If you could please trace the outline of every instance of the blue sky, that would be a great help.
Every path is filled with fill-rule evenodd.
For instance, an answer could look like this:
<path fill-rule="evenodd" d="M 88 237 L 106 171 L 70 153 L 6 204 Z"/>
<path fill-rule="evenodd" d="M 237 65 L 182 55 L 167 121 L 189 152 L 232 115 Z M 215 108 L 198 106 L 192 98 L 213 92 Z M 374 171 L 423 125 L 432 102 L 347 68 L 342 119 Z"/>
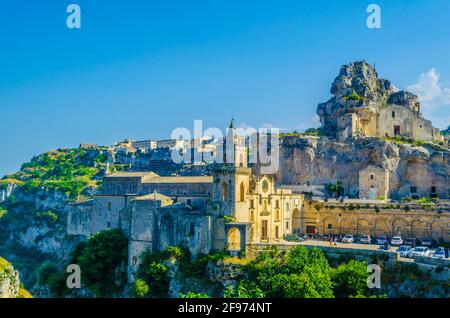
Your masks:
<path fill-rule="evenodd" d="M 330 86 L 341 65 L 359 59 L 375 62 L 379 75 L 390 80 L 400 89 L 410 88 L 419 93 L 424 102 L 423 113 L 441 128 L 450 124 L 450 19 L 450 0 L 349 1 L 249 0 L 209 0 L 111 1 L 95 0 L 49 1 L 1 0 L 0 8 L 0 175 L 13 172 L 34 155 L 60 147 L 76 147 L 80 142 L 110 144 L 121 139 L 167 138 L 175 127 L 193 128 L 194 119 L 202 119 L 204 127 L 225 127 L 233 115 L 238 124 L 255 127 L 268 126 L 299 130 L 318 125 L 315 115 L 317 104 L 328 99 Z M 66 27 L 66 8 L 71 2 L 81 6 L 82 29 L 74 31 Z M 375 30 L 366 28 L 366 8 L 371 3 L 380 4 L 382 12 L 382 28 Z"/>

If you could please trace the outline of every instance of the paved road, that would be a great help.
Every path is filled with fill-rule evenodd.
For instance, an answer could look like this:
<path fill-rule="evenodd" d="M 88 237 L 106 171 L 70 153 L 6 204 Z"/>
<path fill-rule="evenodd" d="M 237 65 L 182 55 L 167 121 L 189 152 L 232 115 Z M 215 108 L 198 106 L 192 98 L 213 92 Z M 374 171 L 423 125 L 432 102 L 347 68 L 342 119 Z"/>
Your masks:
<path fill-rule="evenodd" d="M 373 244 L 364 244 L 350 243 L 346 243 L 336 242 L 336 246 L 340 248 L 357 249 L 378 250 L 379 250 L 379 245 Z M 296 244 L 312 246 L 330 246 L 330 243 L 328 241 L 314 240 L 308 240 L 306 241 L 301 242 L 297 243 L 293 243 Z M 400 260 L 406 262 L 414 262 L 414 260 L 410 258 L 404 258 L 400 257 Z M 392 247 L 388 250 L 391 252 L 395 252 L 397 249 L 397 247 Z"/>

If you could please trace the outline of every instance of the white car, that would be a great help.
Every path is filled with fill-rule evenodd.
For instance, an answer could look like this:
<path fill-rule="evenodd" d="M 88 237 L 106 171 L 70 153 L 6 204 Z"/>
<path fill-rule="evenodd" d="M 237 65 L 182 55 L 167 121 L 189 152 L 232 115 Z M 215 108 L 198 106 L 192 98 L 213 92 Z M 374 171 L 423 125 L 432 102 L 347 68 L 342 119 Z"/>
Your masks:
<path fill-rule="evenodd" d="M 433 258 L 446 259 L 446 256 L 445 249 L 440 247 L 440 248 L 437 249 L 433 255 Z"/>
<path fill-rule="evenodd" d="M 377 239 L 377 244 L 379 245 L 383 245 L 387 242 L 388 242 L 387 238 L 386 236 L 382 236 Z"/>
<path fill-rule="evenodd" d="M 401 246 L 403 243 L 403 241 L 401 237 L 399 236 L 396 236 L 392 237 L 391 241 L 391 245 L 396 246 Z"/>
<path fill-rule="evenodd" d="M 361 235 L 359 242 L 362 244 L 370 244 L 371 242 L 371 237 L 368 235 Z"/>
<path fill-rule="evenodd" d="M 413 250 L 410 246 L 404 245 L 402 245 L 395 251 L 400 254 L 401 257 L 406 258 L 411 257 L 411 255 Z"/>
<path fill-rule="evenodd" d="M 415 247 L 411 254 L 413 256 L 411 257 L 418 256 L 428 256 L 430 255 L 430 251 L 428 247 L 419 246 L 421 247 Z"/>
<path fill-rule="evenodd" d="M 354 238 L 353 235 L 345 235 L 342 240 L 342 243 L 352 243 L 354 242 Z"/>

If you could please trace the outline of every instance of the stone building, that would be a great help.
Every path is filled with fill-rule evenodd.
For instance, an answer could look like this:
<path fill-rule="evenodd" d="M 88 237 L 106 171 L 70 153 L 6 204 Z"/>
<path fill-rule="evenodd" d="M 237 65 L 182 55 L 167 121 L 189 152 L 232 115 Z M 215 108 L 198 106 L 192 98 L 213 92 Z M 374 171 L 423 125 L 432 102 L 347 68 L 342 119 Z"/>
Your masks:
<path fill-rule="evenodd" d="M 231 126 L 223 147 L 227 150 L 224 162 L 214 164 L 211 176 L 196 176 L 188 177 L 176 176 L 162 177 L 152 172 L 120 172 L 107 175 L 103 181 L 103 193 L 88 201 L 74 204 L 69 208 L 67 234 L 89 236 L 104 230 L 118 228 L 122 230 L 129 239 L 129 277 L 131 281 L 139 264 L 139 256 L 146 250 L 157 251 L 173 245 L 183 245 L 188 247 L 193 254 L 206 253 L 213 249 L 227 249 L 234 252 L 246 251 L 249 244 L 257 242 L 269 243 L 282 241 L 285 234 L 305 231 L 305 226 L 300 212 L 303 200 L 303 194 L 293 194 L 292 190 L 276 188 L 273 175 L 253 175 L 248 165 L 248 151 L 240 136 L 236 135 L 235 127 Z"/>
<path fill-rule="evenodd" d="M 389 170 L 374 166 L 371 165 L 359 171 L 359 198 L 364 199 L 370 199 L 374 200 L 378 199 L 385 200 L 389 199 Z"/>
<path fill-rule="evenodd" d="M 339 74 L 333 82 L 331 90 L 333 97 L 328 101 L 318 105 L 317 113 L 320 118 L 323 130 L 329 135 L 334 137 L 339 141 L 343 141 L 357 137 L 400 137 L 426 141 L 441 140 L 439 129 L 435 128 L 430 121 L 425 119 L 420 112 L 420 104 L 417 96 L 409 92 L 403 91 L 396 92 L 394 87 L 389 81 L 379 78 L 374 68 L 365 61 L 359 61 L 342 66 Z"/>

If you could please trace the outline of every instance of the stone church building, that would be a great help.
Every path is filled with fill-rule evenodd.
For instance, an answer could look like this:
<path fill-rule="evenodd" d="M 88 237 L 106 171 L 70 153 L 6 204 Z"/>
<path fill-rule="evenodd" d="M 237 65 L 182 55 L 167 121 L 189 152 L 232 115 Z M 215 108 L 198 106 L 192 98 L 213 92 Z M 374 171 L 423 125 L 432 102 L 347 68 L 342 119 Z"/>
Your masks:
<path fill-rule="evenodd" d="M 245 145 L 237 135 L 234 127 L 230 126 L 226 141 L 231 140 L 232 155 L 230 160 L 215 164 L 211 176 L 178 176 L 162 177 L 152 172 L 120 172 L 107 175 L 103 181 L 104 192 L 87 201 L 73 204 L 68 212 L 68 234 L 90 236 L 103 230 L 119 228 L 123 230 L 129 241 L 129 277 L 132 281 L 139 264 L 139 257 L 145 250 L 158 251 L 174 245 L 186 245 L 193 254 L 206 253 L 214 249 L 227 249 L 234 252 L 245 251 L 250 243 L 270 243 L 281 242 L 286 234 L 305 231 L 301 213 L 303 194 L 293 194 L 291 189 L 282 189 L 275 186 L 274 179 L 271 175 L 254 175 L 247 162 L 247 150 Z"/>

